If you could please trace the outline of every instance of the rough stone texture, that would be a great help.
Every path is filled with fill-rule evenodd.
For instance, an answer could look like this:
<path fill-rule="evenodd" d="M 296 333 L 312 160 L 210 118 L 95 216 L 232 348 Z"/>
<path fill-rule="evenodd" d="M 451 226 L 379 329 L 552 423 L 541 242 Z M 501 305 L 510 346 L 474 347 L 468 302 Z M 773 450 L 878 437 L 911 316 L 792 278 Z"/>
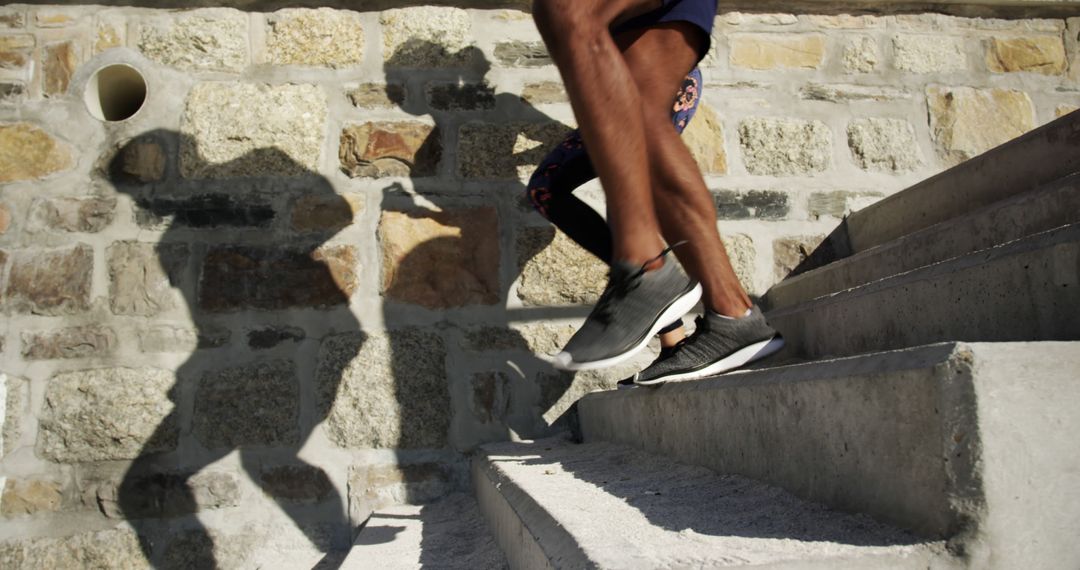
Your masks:
<path fill-rule="evenodd" d="M 0 442 L 0 458 L 7 455 L 19 445 L 22 432 L 22 423 L 27 411 L 25 408 L 28 397 L 26 391 L 28 384 L 25 380 L 0 373 L 0 381 L 3 385 L 4 398 L 0 405 L 4 406 L 2 424 L 0 426 L 2 438 Z"/>
<path fill-rule="evenodd" d="M 202 511 L 238 506 L 241 499 L 240 478 L 236 473 L 206 470 L 196 473 L 157 473 L 142 475 L 111 474 L 100 478 L 90 476 L 80 481 L 80 485 L 84 490 L 84 500 L 89 502 L 105 516 L 113 519 L 134 518 L 174 518 Z M 125 505 L 121 509 L 121 499 Z"/>
<path fill-rule="evenodd" d="M 140 139 L 122 144 L 112 164 L 112 171 L 110 175 L 111 179 L 145 183 L 161 181 L 165 175 L 167 160 L 164 149 L 158 141 L 147 139 Z"/>
<path fill-rule="evenodd" d="M 78 64 L 78 59 L 75 44 L 71 42 L 60 43 L 44 47 L 42 68 L 43 76 L 43 91 L 46 96 L 58 96 L 66 93 L 73 74 Z"/>
<path fill-rule="evenodd" d="M 155 325 L 139 331 L 139 350 L 145 353 L 183 353 L 193 351 L 197 349 L 216 348 L 228 345 L 232 333 L 227 329 L 194 329 L 180 326 L 166 325 Z"/>
<path fill-rule="evenodd" d="M 510 328 L 498 326 L 491 326 L 467 330 L 460 344 L 462 349 L 481 352 L 486 351 L 519 350 L 527 351 L 529 348 L 519 331 Z"/>
<path fill-rule="evenodd" d="M 748 293 L 753 294 L 758 292 L 755 282 L 754 276 L 756 272 L 756 248 L 752 238 L 744 234 L 722 234 L 721 237 L 733 269 L 741 284 Z"/>
<path fill-rule="evenodd" d="M 13 35 L 0 35 L 0 70 L 4 69 L 11 70 L 22 70 L 27 67 L 31 60 L 32 50 L 36 43 L 33 35 L 25 34 L 17 34 Z"/>
<path fill-rule="evenodd" d="M 497 43 L 494 52 L 496 60 L 502 65 L 508 67 L 523 67 L 528 68 L 554 65 L 545 45 L 541 42 L 510 41 Z"/>
<path fill-rule="evenodd" d="M 308 195 L 300 198 L 293 204 L 290 225 L 293 231 L 302 232 L 336 232 L 354 223 L 359 215 L 363 213 L 365 205 L 363 194 L 355 194 L 337 195 L 329 196 L 315 195 Z"/>
<path fill-rule="evenodd" d="M 43 178 L 55 173 L 70 169 L 74 164 L 71 147 L 65 143 L 58 141 L 49 134 L 36 126 L 26 123 L 0 125 L 0 183 Z"/>
<path fill-rule="evenodd" d="M 100 369 L 59 373 L 50 380 L 46 389 L 36 453 L 45 458 L 60 463 L 132 459 L 141 454 L 168 451 L 177 446 L 178 429 L 171 413 L 174 404 L 169 400 L 169 392 L 175 380 L 173 373 L 159 369 L 104 368 Z"/>
<path fill-rule="evenodd" d="M 922 161 L 913 126 L 906 121 L 898 119 L 876 118 L 854 119 L 849 125 L 847 130 L 848 144 L 856 163 L 865 170 L 899 173 L 910 171 L 918 167 Z"/>
<path fill-rule="evenodd" d="M 442 156 L 441 132 L 432 125 L 413 121 L 368 123 L 346 127 L 341 134 L 339 157 L 342 169 L 352 177 L 380 178 L 394 176 L 426 177 L 435 175 Z"/>
<path fill-rule="evenodd" d="M 207 9 L 185 13 L 174 18 L 159 18 L 150 23 L 144 23 L 136 41 L 138 49 L 151 60 L 188 71 L 217 71 L 240 72 L 249 64 L 248 16 L 236 10 L 226 9 Z"/>
<path fill-rule="evenodd" d="M 493 305 L 500 301 L 499 257 L 499 219 L 493 207 L 441 211 L 415 210 L 404 212 L 385 211 L 381 217 L 378 232 L 382 253 L 382 293 L 388 300 L 436 309 L 473 305 Z"/>
<path fill-rule="evenodd" d="M 24 102 L 26 98 L 26 87 L 23 83 L 16 81 L 0 81 L 0 105 L 7 106 L 17 106 Z"/>
<path fill-rule="evenodd" d="M 193 88 L 188 97 L 181 124 L 180 169 L 184 178 L 222 178 L 248 176 L 295 176 L 310 175 L 318 170 L 323 143 L 327 113 L 327 99 L 321 88 L 313 85 L 271 85 L 240 83 L 201 83 Z"/>
<path fill-rule="evenodd" d="M 265 493 L 279 501 L 297 504 L 310 504 L 320 502 L 336 493 L 333 485 L 324 471 L 320 468 L 308 465 L 287 465 L 267 468 L 260 473 L 260 485 Z"/>
<path fill-rule="evenodd" d="M 554 354 L 561 350 L 576 331 L 578 327 L 568 324 L 545 324 L 534 324 L 518 325 L 513 327 L 524 341 L 529 351 L 535 354 Z"/>
<path fill-rule="evenodd" d="M 72 232 L 96 233 L 105 229 L 114 219 L 116 203 L 116 199 L 112 197 L 106 197 L 100 198 L 73 198 L 43 199 L 35 200 L 31 208 L 33 218 L 36 224 L 47 229 Z"/>
<path fill-rule="evenodd" d="M 416 7 L 386 10 L 379 15 L 382 28 L 384 62 L 391 66 L 411 68 L 431 68 L 466 64 L 476 56 L 478 51 L 473 45 L 471 23 L 468 12 L 460 8 L 437 7 Z"/>
<path fill-rule="evenodd" d="M 875 70 L 880 58 L 878 46 L 876 40 L 870 36 L 859 36 L 846 42 L 844 48 L 842 59 L 843 70 L 847 73 L 869 73 Z"/>
<path fill-rule="evenodd" d="M 788 118 L 757 117 L 744 120 L 740 125 L 739 138 L 747 170 L 752 174 L 781 176 L 810 174 L 825 171 L 829 167 L 832 146 L 831 141 L 832 132 L 822 122 Z"/>
<path fill-rule="evenodd" d="M 518 238 L 518 262 L 521 276 L 516 293 L 525 304 L 542 306 L 595 303 L 607 283 L 607 266 L 578 245 L 561 232 L 549 227 L 524 229 Z"/>
<path fill-rule="evenodd" d="M 568 97 L 564 85 L 560 82 L 548 81 L 550 82 L 528 83 L 523 87 L 521 98 L 526 102 L 533 105 L 561 103 L 568 103 Z"/>
<path fill-rule="evenodd" d="M 324 66 L 335 68 L 354 66 L 363 62 L 364 33 L 358 13 L 323 8 L 313 9 L 287 9 L 276 12 L 268 16 L 268 28 L 267 47 L 269 63 L 285 65 Z"/>
<path fill-rule="evenodd" d="M 508 380 L 505 374 L 494 372 L 485 372 L 472 375 L 471 379 L 472 395 L 471 405 L 474 418 L 481 423 L 490 423 L 500 421 L 505 417 L 509 403 Z"/>
<path fill-rule="evenodd" d="M 18 312 L 45 315 L 67 315 L 80 313 L 89 309 L 93 266 L 93 249 L 85 245 L 78 245 L 69 250 L 21 251 L 13 254 L 6 292 L 6 305 Z"/>
<path fill-rule="evenodd" d="M 1035 116 L 1033 104 L 1025 92 L 1001 89 L 989 89 L 983 90 L 966 87 L 947 88 L 934 86 L 927 89 L 931 133 L 938 146 L 943 158 L 955 162 L 963 161 L 1010 140 L 1034 128 Z"/>
<path fill-rule="evenodd" d="M 401 465 L 357 465 L 350 468 L 348 486 L 350 519 L 355 520 L 365 520 L 374 510 L 397 504 L 422 504 L 442 497 L 455 487 L 453 475 L 447 467 L 436 463 L 418 463 Z"/>
<path fill-rule="evenodd" d="M 148 197 L 139 200 L 135 215 L 135 221 L 140 227 L 162 231 L 183 227 L 202 228 L 235 227 L 240 228 L 268 228 L 274 221 L 277 215 L 272 205 L 260 198 L 238 195 L 211 194 L 178 199 Z"/>
<path fill-rule="evenodd" d="M 361 109 L 378 108 L 391 108 L 399 106 L 404 103 L 407 93 L 406 87 L 401 84 L 385 84 L 367 83 L 358 86 L 348 91 L 347 96 L 353 105 Z"/>
<path fill-rule="evenodd" d="M 16 29 L 25 27 L 26 23 L 25 11 L 8 8 L 2 8 L 0 11 L 0 29 Z"/>
<path fill-rule="evenodd" d="M 320 351 L 317 384 L 320 413 L 329 413 L 324 428 L 332 443 L 347 449 L 381 448 L 392 449 L 440 448 L 445 446 L 452 412 L 445 371 L 446 352 L 442 338 L 425 330 L 409 328 L 368 335 L 361 333 L 341 335 L 326 339 Z"/>
<path fill-rule="evenodd" d="M 501 124 L 469 123 L 462 126 L 459 131 L 458 172 L 461 177 L 487 179 L 527 179 L 549 150 L 565 138 L 570 129 L 559 123 L 519 123 Z"/>
<path fill-rule="evenodd" d="M 735 67 L 762 71 L 780 69 L 817 69 L 823 64 L 827 42 L 826 36 L 819 34 L 736 34 L 731 37 L 730 64 Z"/>
<path fill-rule="evenodd" d="M 784 192 L 772 190 L 752 190 L 743 192 L 728 190 L 714 192 L 718 219 L 734 220 L 745 219 L 782 220 L 787 216 L 790 209 L 788 194 Z"/>
<path fill-rule="evenodd" d="M 444 111 L 465 111 L 488 110 L 495 108 L 496 101 L 494 89 L 488 83 L 429 83 L 426 89 L 426 96 L 428 104 L 432 109 Z"/>
<path fill-rule="evenodd" d="M 299 443 L 299 387 L 293 363 L 284 360 L 237 366 L 205 374 L 200 382 L 196 396 L 192 433 L 203 445 L 210 449 L 229 448 L 248 445 L 263 446 L 289 445 Z"/>
<path fill-rule="evenodd" d="M 836 15 L 808 15 L 804 17 L 809 23 L 816 27 L 828 29 L 867 29 L 884 28 L 886 24 L 886 18 L 878 16 L 870 15 L 861 16 L 846 14 L 840 14 Z"/>
<path fill-rule="evenodd" d="M 1047 75 L 1061 75 L 1065 73 L 1068 63 L 1064 44 L 1060 36 L 1030 36 L 1014 38 L 991 38 L 987 47 L 986 60 L 987 66 L 991 71 L 999 73 L 1014 72 L 1032 72 Z"/>
<path fill-rule="evenodd" d="M 837 191 L 833 192 L 819 192 L 811 195 L 808 202 L 808 212 L 811 218 L 816 219 L 825 216 L 837 218 L 842 218 L 881 199 L 883 195 L 877 192 L 850 192 Z"/>
<path fill-rule="evenodd" d="M 800 88 L 799 95 L 803 99 L 819 101 L 827 101 L 837 103 L 845 103 L 853 101 L 869 101 L 886 102 L 899 99 L 912 99 L 912 93 L 901 88 L 858 85 L 827 85 L 811 83 Z"/>
<path fill-rule="evenodd" d="M 775 240 L 773 244 L 774 266 L 774 274 L 777 281 L 782 280 L 810 254 L 824 238 L 824 236 L 794 236 Z"/>
<path fill-rule="evenodd" d="M 149 316 L 180 306 L 181 302 L 177 288 L 189 257 L 188 245 L 184 244 L 159 244 L 132 242 L 118 242 L 109 246 L 106 251 L 109 267 L 109 282 L 110 308 L 114 314 Z"/>
<path fill-rule="evenodd" d="M 1080 110 L 1080 106 L 1076 105 L 1058 105 L 1055 109 L 1055 118 L 1059 118 L 1076 111 Z M 1 229 L 0 233 L 3 233 Z"/>
<path fill-rule="evenodd" d="M 98 569 L 139 570 L 152 568 L 142 553 L 136 534 L 126 530 L 108 530 L 59 538 L 46 538 L 26 539 L 0 543 L 0 567 L 9 568 Z"/>
<path fill-rule="evenodd" d="M 215 313 L 254 309 L 276 310 L 302 307 L 327 308 L 346 305 L 358 286 L 358 265 L 356 248 L 349 246 L 329 246 L 314 250 L 294 250 L 278 247 L 223 246 L 210 249 L 204 261 L 198 292 L 200 309 Z"/>
<path fill-rule="evenodd" d="M 782 13 L 760 13 L 738 12 L 730 12 L 723 15 L 721 21 L 725 24 L 732 26 L 745 26 L 750 27 L 773 26 L 790 26 L 798 23 L 798 17 L 792 14 Z"/>
<path fill-rule="evenodd" d="M 100 19 L 97 24 L 94 42 L 94 53 L 97 54 L 113 48 L 119 47 L 126 44 L 126 34 L 127 22 L 119 17 L 111 16 Z"/>
<path fill-rule="evenodd" d="M 690 150 L 703 174 L 710 175 L 721 175 L 727 173 L 727 158 L 723 143 L 724 139 L 722 122 L 711 106 L 701 103 L 698 108 L 693 118 L 682 133 L 682 140 Z"/>
<path fill-rule="evenodd" d="M 914 73 L 933 73 L 963 71 L 967 66 L 967 60 L 964 50 L 963 39 L 944 35 L 918 35 L 903 34 L 893 37 L 894 64 L 897 69 Z"/>
<path fill-rule="evenodd" d="M 96 325 L 73 327 L 45 332 L 22 332 L 22 356 L 28 360 L 69 359 L 76 358 L 105 357 L 111 355 L 117 347 L 118 343 L 116 332 L 110 327 Z"/>
<path fill-rule="evenodd" d="M 286 342 L 297 342 L 306 338 L 306 334 L 304 330 L 298 327 L 284 326 L 278 327 L 268 327 L 249 331 L 247 335 L 248 341 L 248 346 L 255 350 L 272 348 Z"/>
<path fill-rule="evenodd" d="M 0 515 L 7 517 L 13 517 L 43 513 L 60 511 L 62 500 L 62 490 L 60 484 L 52 481 L 32 479 L 8 479 L 2 491 L 3 495 L 0 499 Z"/>

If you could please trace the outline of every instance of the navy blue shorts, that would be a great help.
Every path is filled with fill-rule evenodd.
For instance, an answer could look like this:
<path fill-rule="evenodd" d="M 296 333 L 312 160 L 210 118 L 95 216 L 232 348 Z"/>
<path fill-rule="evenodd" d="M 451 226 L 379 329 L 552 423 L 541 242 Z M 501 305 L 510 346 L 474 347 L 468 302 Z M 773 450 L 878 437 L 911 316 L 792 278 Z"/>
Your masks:
<path fill-rule="evenodd" d="M 619 24 L 616 28 L 612 29 L 613 34 L 628 30 L 649 27 L 666 22 L 683 21 L 690 23 L 702 31 L 704 40 L 698 60 L 703 59 L 710 49 L 711 43 L 711 34 L 718 7 L 718 0 L 663 0 L 663 5 L 659 8 L 638 16 Z"/>

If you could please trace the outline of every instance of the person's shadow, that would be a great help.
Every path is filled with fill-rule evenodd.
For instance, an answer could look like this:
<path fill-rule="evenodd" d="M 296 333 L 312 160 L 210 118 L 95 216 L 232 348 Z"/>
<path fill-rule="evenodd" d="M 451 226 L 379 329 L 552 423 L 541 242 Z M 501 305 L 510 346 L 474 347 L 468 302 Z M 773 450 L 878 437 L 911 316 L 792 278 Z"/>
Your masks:
<path fill-rule="evenodd" d="M 119 193 L 131 196 L 140 233 L 161 235 L 156 243 L 125 242 L 119 246 L 133 251 L 153 247 L 154 259 L 166 273 L 169 285 L 181 295 L 198 341 L 189 358 L 175 370 L 177 380 L 168 393 L 172 407 L 125 473 L 114 498 L 122 515 L 134 527 L 147 560 L 156 567 L 216 568 L 214 537 L 198 519 L 204 507 L 229 506 L 229 488 L 237 485 L 205 469 L 235 451 L 241 468 L 323 552 L 347 548 L 353 533 L 342 498 L 325 472 L 297 455 L 324 418 L 341 382 L 343 365 L 352 355 L 323 359 L 324 338 L 346 335 L 345 350 L 358 350 L 365 337 L 348 304 L 357 283 L 355 251 L 346 244 L 326 243 L 353 220 L 353 209 L 322 175 L 306 170 L 278 149 L 259 149 L 228 163 L 209 166 L 222 171 L 251 172 L 270 163 L 277 174 L 231 178 L 226 182 L 182 178 L 177 159 L 182 149 L 193 150 L 193 142 L 175 131 L 150 131 L 125 144 L 105 166 L 106 175 Z M 132 173 L 131 164 L 147 158 L 146 148 L 164 149 L 163 179 L 147 182 Z M 151 330 L 168 331 L 185 325 L 151 314 Z M 149 270 L 136 264 L 123 268 L 137 278 Z"/>

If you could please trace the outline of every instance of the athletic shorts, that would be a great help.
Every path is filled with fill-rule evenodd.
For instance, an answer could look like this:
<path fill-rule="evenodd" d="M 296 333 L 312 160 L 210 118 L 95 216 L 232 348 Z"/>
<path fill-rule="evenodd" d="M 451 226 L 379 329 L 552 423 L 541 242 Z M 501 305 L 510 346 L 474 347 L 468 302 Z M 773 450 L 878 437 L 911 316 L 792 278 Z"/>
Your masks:
<path fill-rule="evenodd" d="M 663 5 L 657 9 L 635 17 L 620 24 L 612 30 L 613 35 L 628 30 L 649 27 L 666 22 L 683 21 L 688 22 L 703 31 L 704 40 L 698 61 L 704 58 L 711 46 L 711 34 L 718 7 L 718 0 L 663 0 Z"/>

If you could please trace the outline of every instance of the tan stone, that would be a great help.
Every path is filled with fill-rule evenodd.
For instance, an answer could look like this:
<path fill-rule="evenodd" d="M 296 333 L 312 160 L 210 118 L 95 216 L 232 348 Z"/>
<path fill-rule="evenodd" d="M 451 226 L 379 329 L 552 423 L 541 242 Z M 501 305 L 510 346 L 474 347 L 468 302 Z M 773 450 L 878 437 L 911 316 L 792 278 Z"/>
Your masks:
<path fill-rule="evenodd" d="M 598 299 L 607 281 L 607 265 L 586 251 L 561 232 L 549 227 L 525 229 L 518 239 L 518 262 L 521 275 L 516 295 L 526 304 L 543 306 L 593 303 Z"/>
<path fill-rule="evenodd" d="M 459 131 L 458 170 L 459 175 L 466 178 L 497 179 L 528 179 L 539 163 L 554 146 L 564 140 L 570 128 L 557 122 L 537 123 L 502 123 L 498 124 L 473 122 L 462 125 Z"/>
<path fill-rule="evenodd" d="M 27 123 L 0 125 L 0 183 L 43 178 L 55 173 L 70 169 L 74 164 L 71 147 L 53 138 L 50 134 L 35 126 Z"/>
<path fill-rule="evenodd" d="M 304 196 L 297 200 L 292 209 L 291 226 L 294 231 L 303 232 L 334 231 L 339 230 L 352 224 L 358 215 L 364 211 L 364 196 L 360 194 L 348 194 L 346 195 L 312 196 Z"/>
<path fill-rule="evenodd" d="M 999 73 L 1014 72 L 1032 72 L 1047 75 L 1063 75 L 1068 66 L 1064 44 L 1060 36 L 1031 36 L 1015 38 L 991 38 L 987 47 L 986 64 L 991 71 Z"/>
<path fill-rule="evenodd" d="M 143 554 L 136 534 L 129 530 L 107 530 L 57 538 L 36 538 L 7 541 L 0 544 L 0 566 L 5 568 L 98 569 L 139 570 L 152 568 Z"/>
<path fill-rule="evenodd" d="M 94 325 L 79 327 L 72 327 L 46 332 L 22 332 L 23 358 L 28 360 L 70 359 L 75 358 L 102 357 L 112 356 L 118 344 L 117 335 L 112 328 Z"/>
<path fill-rule="evenodd" d="M 0 381 L 3 385 L 3 391 L 6 397 L 0 398 L 0 404 L 3 410 L 3 420 L 0 424 L 0 458 L 10 453 L 20 445 L 23 419 L 29 415 L 27 407 L 28 399 L 28 382 L 24 379 L 7 375 L 0 373 Z M 3 252 L 0 252 L 0 265 L 2 265 Z"/>
<path fill-rule="evenodd" d="M 884 28 L 886 24 L 886 18 L 881 16 L 865 15 L 837 14 L 839 15 L 812 15 L 806 16 L 807 21 L 814 26 L 827 29 L 871 29 Z"/>
<path fill-rule="evenodd" d="M 721 23 L 731 26 L 788 26 L 798 24 L 798 19 L 796 15 L 784 13 L 762 13 L 728 12 L 721 17 Z"/>
<path fill-rule="evenodd" d="M 847 42 L 844 48 L 842 64 L 846 73 L 868 73 L 874 71 L 879 60 L 879 54 L 876 40 L 870 36 L 860 36 Z"/>
<path fill-rule="evenodd" d="M 398 504 L 427 502 L 445 495 L 454 488 L 454 473 L 446 466 L 435 463 L 417 463 L 397 465 L 377 465 L 361 464 L 350 467 L 349 472 L 348 487 L 350 514 L 354 520 L 365 520 L 375 510 Z"/>
<path fill-rule="evenodd" d="M 339 156 L 343 170 L 353 177 L 363 177 L 376 178 L 392 176 L 409 176 L 418 177 L 435 175 L 442 155 L 441 135 L 439 130 L 431 125 L 414 121 L 369 123 L 347 127 L 342 131 Z"/>
<path fill-rule="evenodd" d="M 847 130 L 848 144 L 857 163 L 864 170 L 889 172 L 894 174 L 913 170 L 921 164 L 922 160 L 913 126 L 905 120 L 882 118 L 861 118 L 851 121 Z"/>
<path fill-rule="evenodd" d="M 6 304 L 17 312 L 44 315 L 67 315 L 80 313 L 89 310 L 93 268 L 93 249 L 89 246 L 81 244 L 69 249 L 47 251 L 22 251 L 13 256 L 6 291 Z"/>
<path fill-rule="evenodd" d="M 110 18 L 99 21 L 96 28 L 96 33 L 94 43 L 94 50 L 96 54 L 112 48 L 124 46 L 126 37 L 125 30 L 126 22 L 117 18 Z"/>
<path fill-rule="evenodd" d="M 78 64 L 75 46 L 71 41 L 59 44 L 47 46 L 44 51 L 43 60 L 43 79 L 44 83 L 43 90 L 46 96 L 61 95 L 66 93 L 73 74 Z"/>
<path fill-rule="evenodd" d="M 179 285 L 178 281 L 187 263 L 188 252 L 186 244 L 156 244 L 127 241 L 114 243 L 107 248 L 106 253 L 109 270 L 109 288 L 110 306 L 113 314 L 150 316 L 180 306 L 182 302 L 177 289 Z"/>
<path fill-rule="evenodd" d="M 724 146 L 724 139 L 722 123 L 710 105 L 701 102 L 693 118 L 682 133 L 682 139 L 693 155 L 701 171 L 705 174 L 721 175 L 727 173 L 727 158 Z"/>
<path fill-rule="evenodd" d="M 29 49 L 35 47 L 35 39 L 33 35 L 29 34 L 7 34 L 5 35 L 0 35 L 0 51 L 21 50 Z"/>
<path fill-rule="evenodd" d="M 61 506 L 62 496 L 60 485 L 52 481 L 9 479 L 3 489 L 3 495 L 0 499 L 0 516 L 9 517 L 59 511 Z"/>
<path fill-rule="evenodd" d="M 249 17 L 238 10 L 220 8 L 184 12 L 174 18 L 162 17 L 147 21 L 142 25 L 136 43 L 141 52 L 154 61 L 181 69 L 195 71 L 221 71 L 238 72 L 243 70 L 249 62 Z"/>
<path fill-rule="evenodd" d="M 758 292 L 755 282 L 756 262 L 756 247 L 751 237 L 744 234 L 722 234 L 721 237 L 733 269 L 743 287 L 748 293 L 753 294 Z"/>
<path fill-rule="evenodd" d="M 25 9 L 21 7 L 16 8 L 6 7 L 8 8 L 0 7 L 0 29 L 16 29 L 25 27 L 26 23 Z"/>
<path fill-rule="evenodd" d="M 113 173 L 129 177 L 139 182 L 144 183 L 160 181 L 164 178 L 167 162 L 165 152 L 160 143 L 149 139 L 139 139 L 123 145 L 116 158 L 116 166 L 119 171 Z"/>
<path fill-rule="evenodd" d="M 412 7 L 384 11 L 379 15 L 382 28 L 384 62 L 393 67 L 414 67 L 425 68 L 460 65 L 465 64 L 477 56 L 478 51 L 473 44 L 473 37 L 470 15 L 464 9 L 447 7 Z"/>
<path fill-rule="evenodd" d="M 276 12 L 268 16 L 268 31 L 267 44 L 269 63 L 282 65 L 325 66 L 335 68 L 359 65 L 363 60 L 364 33 L 358 13 L 324 8 L 312 9 L 287 9 Z"/>
<path fill-rule="evenodd" d="M 63 11 L 44 10 L 36 12 L 35 21 L 38 28 L 55 28 L 71 26 L 77 19 L 71 14 Z"/>
<path fill-rule="evenodd" d="M 403 84 L 386 84 L 366 83 L 348 91 L 347 96 L 354 106 L 361 108 L 392 108 L 400 105 L 405 101 L 406 89 Z"/>
<path fill-rule="evenodd" d="M 1064 104 L 1062 105 L 1058 105 L 1055 110 L 1055 118 L 1059 118 L 1074 112 L 1080 109 L 1080 105 L 1074 105 Z M 2 212 L 0 212 L 0 218 L 2 218 Z M 2 225 L 2 220 L 0 220 L 0 225 Z M 1 230 L 0 233 L 4 233 Z"/>
<path fill-rule="evenodd" d="M 920 35 L 900 34 L 893 39 L 894 63 L 897 69 L 914 73 L 930 73 L 962 71 L 967 68 L 967 60 L 964 50 L 962 38 L 940 35 Z"/>
<path fill-rule="evenodd" d="M 825 236 L 795 236 L 776 240 L 773 245 L 775 276 L 776 281 L 781 281 L 804 260 L 811 254 Z"/>
<path fill-rule="evenodd" d="M 739 138 L 747 170 L 752 174 L 777 176 L 809 174 L 826 170 L 831 163 L 832 147 L 832 132 L 823 122 L 781 117 L 750 117 L 742 122 L 739 129 Z"/>
<path fill-rule="evenodd" d="M 494 208 L 475 208 L 439 212 L 418 210 L 407 212 L 384 211 L 379 224 L 379 240 L 382 247 L 382 293 L 390 300 L 436 309 L 473 305 L 491 305 L 500 302 L 498 218 Z"/>
<path fill-rule="evenodd" d="M 560 82 L 550 81 L 551 82 L 532 83 L 528 83 L 524 86 L 521 96 L 523 100 L 532 105 L 560 103 L 564 103 L 568 101 L 568 97 L 566 93 L 564 85 Z"/>
<path fill-rule="evenodd" d="M 731 37 L 731 45 L 730 64 L 736 67 L 757 70 L 790 69 L 818 69 L 823 63 L 827 41 L 826 36 L 819 34 L 738 34 Z"/>
<path fill-rule="evenodd" d="M 520 334 L 520 338 L 525 342 L 528 350 L 535 354 L 555 354 L 563 348 L 576 331 L 578 327 L 568 324 L 538 323 L 540 324 L 523 324 L 513 325 L 512 328 Z"/>
<path fill-rule="evenodd" d="M 11 215 L 10 210 L 5 204 L 0 204 L 0 235 L 6 234 L 11 226 Z"/>
<path fill-rule="evenodd" d="M 9 69 L 16 70 L 25 68 L 30 60 L 31 51 L 35 44 L 35 39 L 33 35 L 25 34 L 15 34 L 11 35 L 0 35 L 0 69 Z"/>
<path fill-rule="evenodd" d="M 1034 106 L 1025 92 L 1001 89 L 976 89 L 968 87 L 947 88 L 934 86 L 927 89 L 931 133 L 944 159 L 954 162 L 965 160 L 1010 140 L 1034 128 L 1035 124 Z"/>

